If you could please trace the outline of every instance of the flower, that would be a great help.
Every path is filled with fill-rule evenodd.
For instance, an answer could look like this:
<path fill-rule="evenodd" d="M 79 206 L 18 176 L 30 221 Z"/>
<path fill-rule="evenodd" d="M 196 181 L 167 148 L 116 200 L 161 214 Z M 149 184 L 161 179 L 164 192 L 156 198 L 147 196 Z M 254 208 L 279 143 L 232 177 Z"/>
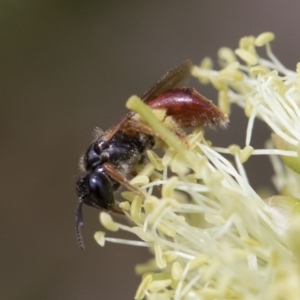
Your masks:
<path fill-rule="evenodd" d="M 134 225 L 128 226 L 115 222 L 108 213 L 100 212 L 101 222 L 106 229 L 115 231 L 120 229 L 134 233 L 142 241 L 132 241 L 106 237 L 103 232 L 96 233 L 95 238 L 101 246 L 107 241 L 152 248 L 154 259 L 135 268 L 143 277 L 134 299 L 230 299 L 300 299 L 300 266 L 299 261 L 300 245 L 299 238 L 300 228 L 299 205 L 300 189 L 299 185 L 300 97 L 300 63 L 298 63 L 296 72 L 286 69 L 272 53 L 270 43 L 275 37 L 273 33 L 266 32 L 256 37 L 252 36 L 241 38 L 238 49 L 220 48 L 219 55 L 220 71 L 212 70 L 212 60 L 205 58 L 199 66 L 194 66 L 192 73 L 203 84 L 211 83 L 219 92 L 219 108 L 229 115 L 231 104 L 240 105 L 248 119 L 244 149 L 232 144 L 226 148 L 216 147 L 206 140 L 201 129 L 196 129 L 187 138 L 188 147 L 184 146 L 181 140 L 156 119 L 150 108 L 134 96 L 129 99 L 127 106 L 138 113 L 165 141 L 164 155 L 160 157 L 150 149 L 147 153 L 149 162 L 138 170 L 138 175 L 130 182 L 145 191 L 147 195 L 145 202 L 132 192 L 122 192 L 125 201 L 119 204 Z M 279 194 L 264 200 L 251 186 L 243 165 L 253 155 L 265 155 L 266 159 L 271 158 L 274 168 L 274 183 Z M 254 123 L 257 118 L 267 123 L 273 132 L 272 140 L 266 141 L 267 149 L 254 149 L 251 143 Z M 257 55 L 257 47 L 266 46 L 267 60 Z M 153 187 L 162 187 L 160 199 L 152 194 Z M 235 165 L 223 155 L 229 153 L 234 160 Z"/>

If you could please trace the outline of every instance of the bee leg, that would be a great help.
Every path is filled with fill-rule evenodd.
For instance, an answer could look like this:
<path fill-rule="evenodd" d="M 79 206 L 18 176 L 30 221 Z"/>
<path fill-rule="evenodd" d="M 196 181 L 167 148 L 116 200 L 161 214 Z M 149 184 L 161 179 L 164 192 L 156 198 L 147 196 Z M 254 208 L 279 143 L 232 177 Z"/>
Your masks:
<path fill-rule="evenodd" d="M 125 213 L 121 210 L 119 210 L 115 208 L 114 208 L 110 211 L 113 213 L 120 215 L 125 216 Z"/>
<path fill-rule="evenodd" d="M 138 119 L 133 119 L 127 122 L 127 126 L 130 126 L 130 129 L 126 129 L 126 132 L 130 131 L 135 133 L 137 132 L 142 133 L 146 135 L 150 135 L 155 137 L 159 137 L 159 135 L 150 127 L 147 124 L 143 123 Z"/>
<path fill-rule="evenodd" d="M 137 174 L 137 171 L 134 170 L 130 172 L 130 175 L 133 177 L 137 176 L 138 172 Z"/>
<path fill-rule="evenodd" d="M 130 184 L 128 180 L 121 175 L 115 168 L 112 164 L 106 162 L 106 163 L 103 164 L 103 166 L 107 173 L 115 180 L 128 189 L 140 196 L 143 200 L 145 199 L 145 195 L 136 187 Z"/>
<path fill-rule="evenodd" d="M 188 149 L 188 147 L 187 136 L 183 126 L 178 123 L 172 116 L 167 116 L 165 113 L 164 115 L 160 115 L 158 118 L 164 125 L 178 136 L 183 142 Z M 152 128 L 145 124 L 137 120 L 139 119 L 132 119 L 127 123 L 131 125 L 131 130 L 133 127 L 135 132 L 139 132 L 145 134 L 151 135 L 159 139 L 161 139 L 161 138 Z M 159 112 L 163 112 L 163 110 L 154 110 L 154 112 Z"/>
<path fill-rule="evenodd" d="M 178 122 L 177 122 L 175 118 L 166 114 L 166 110 L 162 109 L 154 109 L 152 110 L 157 118 L 169 129 L 173 132 L 182 140 L 184 144 L 188 147 L 187 138 L 187 136 L 183 126 Z M 159 138 L 161 137 L 155 132 L 154 132 L 152 128 L 145 124 L 140 122 L 138 117 L 135 118 L 137 119 L 131 119 L 129 123 L 133 129 L 134 127 L 136 132 L 137 131 L 141 132 L 145 134 L 149 134 Z"/>
<path fill-rule="evenodd" d="M 171 116 L 166 116 L 163 121 L 163 124 L 178 136 L 183 142 L 188 149 L 188 147 L 187 136 L 185 131 L 183 127 Z"/>

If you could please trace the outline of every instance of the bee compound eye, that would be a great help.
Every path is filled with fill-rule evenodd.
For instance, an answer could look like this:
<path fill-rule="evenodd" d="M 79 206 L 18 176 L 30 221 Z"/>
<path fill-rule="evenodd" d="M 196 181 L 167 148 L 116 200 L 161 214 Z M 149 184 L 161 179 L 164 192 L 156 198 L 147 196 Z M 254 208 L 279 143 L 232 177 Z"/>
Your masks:
<path fill-rule="evenodd" d="M 112 185 L 110 181 L 105 174 L 104 174 L 100 172 L 93 172 L 90 177 L 89 183 L 90 189 L 90 200 L 91 200 L 99 207 L 107 210 L 111 210 L 112 209 L 114 205 L 114 201 Z"/>
<path fill-rule="evenodd" d="M 84 203 L 90 206 L 96 207 L 100 209 L 110 210 L 114 207 L 113 186 L 111 182 L 104 173 L 102 169 L 98 169 L 80 179 L 77 183 L 77 191 L 78 197 L 82 198 Z"/>

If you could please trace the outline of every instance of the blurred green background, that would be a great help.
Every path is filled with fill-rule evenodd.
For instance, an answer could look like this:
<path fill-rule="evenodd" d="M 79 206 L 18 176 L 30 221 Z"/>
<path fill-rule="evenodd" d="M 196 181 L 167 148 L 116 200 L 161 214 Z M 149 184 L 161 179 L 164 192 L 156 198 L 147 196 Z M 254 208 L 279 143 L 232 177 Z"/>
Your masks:
<path fill-rule="evenodd" d="M 273 31 L 277 38 L 272 44 L 273 50 L 285 65 L 293 69 L 299 58 L 299 20 L 300 2 L 296 0 L 286 2 L 281 0 L 227 1 L 178 1 L 36 1 L 2 0 L 0 4 L 0 69 L 1 109 L 0 113 L 1 155 L 0 165 L 1 186 L 0 251 L 1 258 L 0 273 L 0 299 L 132 299 L 140 279 L 134 272 L 134 264 L 143 262 L 150 256 L 147 249 L 110 244 L 101 249 L 93 239 L 94 231 L 103 229 L 98 220 L 98 210 L 84 207 L 85 226 L 83 230 L 86 250 L 82 252 L 77 246 L 74 231 L 74 214 L 77 203 L 74 182 L 78 174 L 78 159 L 90 142 L 93 128 L 97 126 L 106 129 L 117 122 L 125 111 L 125 102 L 132 93 L 140 95 L 169 69 L 174 67 L 188 57 L 198 64 L 204 56 L 209 55 L 216 61 L 218 49 L 222 46 L 236 48 L 239 38 L 245 35 L 257 35 L 264 31 Z M 235 109 L 228 130 L 209 133 L 216 144 L 225 145 L 235 142 L 244 145 L 245 122 L 241 111 Z M 267 161 L 254 158 L 247 165 L 252 183 L 257 188 L 270 183 L 271 170 Z M 254 144 L 261 148 L 269 130 L 264 126 L 258 129 Z M 215 101 L 218 94 L 209 87 L 202 87 L 197 82 L 194 87 Z M 125 237 L 120 232 L 114 236 Z"/>

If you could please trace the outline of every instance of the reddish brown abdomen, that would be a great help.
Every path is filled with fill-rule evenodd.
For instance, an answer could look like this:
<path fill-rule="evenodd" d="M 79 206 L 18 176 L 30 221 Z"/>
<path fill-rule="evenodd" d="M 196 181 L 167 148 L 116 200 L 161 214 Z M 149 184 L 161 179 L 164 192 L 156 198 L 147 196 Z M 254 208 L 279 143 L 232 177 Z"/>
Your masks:
<path fill-rule="evenodd" d="M 178 123 L 184 127 L 193 127 L 205 125 L 211 126 L 218 125 L 224 126 L 228 121 L 227 115 L 220 111 L 218 107 L 216 106 L 209 100 L 202 95 L 197 92 L 194 88 L 175 88 L 162 93 L 155 97 L 146 101 L 146 104 L 153 109 L 162 109 L 166 110 L 166 115 L 174 118 Z"/>

